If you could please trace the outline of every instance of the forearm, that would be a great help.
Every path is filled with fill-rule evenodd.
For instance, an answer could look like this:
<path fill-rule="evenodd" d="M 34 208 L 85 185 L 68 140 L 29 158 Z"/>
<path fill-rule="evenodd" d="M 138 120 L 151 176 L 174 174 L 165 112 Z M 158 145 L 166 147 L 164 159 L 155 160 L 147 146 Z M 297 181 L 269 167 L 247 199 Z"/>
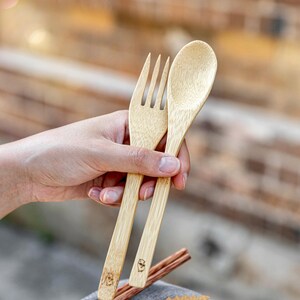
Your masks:
<path fill-rule="evenodd" d="M 6 144 L 0 146 L 0 219 L 15 209 L 29 201 L 30 190 L 30 186 L 28 183 L 28 179 L 26 174 L 26 170 L 24 166 L 21 150 L 19 146 L 19 142 L 12 143 Z"/>

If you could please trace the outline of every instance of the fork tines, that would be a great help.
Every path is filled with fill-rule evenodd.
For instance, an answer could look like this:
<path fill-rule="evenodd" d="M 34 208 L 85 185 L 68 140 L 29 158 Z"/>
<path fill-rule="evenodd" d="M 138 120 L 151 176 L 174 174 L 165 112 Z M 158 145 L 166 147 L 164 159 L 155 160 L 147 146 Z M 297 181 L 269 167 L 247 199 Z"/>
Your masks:
<path fill-rule="evenodd" d="M 147 88 L 144 95 L 147 95 L 146 99 L 142 97 L 142 105 L 153 107 L 158 107 L 163 109 L 164 104 L 162 102 L 167 81 L 170 61 L 169 56 L 167 59 L 161 75 L 159 86 L 156 94 L 156 98 L 152 96 L 155 94 L 155 89 L 159 75 L 161 60 L 161 55 L 159 55 L 157 59 L 153 70 L 152 75 L 148 89 Z M 150 68 L 151 54 L 149 54 L 145 62 L 141 75 L 143 74 L 145 78 L 141 78 L 141 85 L 143 85 L 145 90 L 149 73 Z"/>

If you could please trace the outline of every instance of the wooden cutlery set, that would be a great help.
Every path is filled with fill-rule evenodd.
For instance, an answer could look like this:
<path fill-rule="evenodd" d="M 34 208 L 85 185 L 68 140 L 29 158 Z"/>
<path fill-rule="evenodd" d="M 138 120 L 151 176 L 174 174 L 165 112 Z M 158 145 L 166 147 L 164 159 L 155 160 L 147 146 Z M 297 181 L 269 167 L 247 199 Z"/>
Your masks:
<path fill-rule="evenodd" d="M 169 71 L 169 57 L 162 70 L 159 84 L 157 83 L 160 67 L 161 56 L 159 56 L 154 67 L 146 97 L 144 95 L 150 71 L 150 53 L 147 57 L 131 99 L 129 110 L 130 145 L 154 150 L 167 131 L 167 139 L 165 153 L 176 156 L 181 146 L 187 131 L 208 97 L 213 84 L 217 68 L 217 62 L 215 54 L 209 45 L 201 41 L 193 41 L 182 48 L 176 56 Z M 116 295 L 120 276 L 124 263 L 138 201 L 139 189 L 144 177 L 139 174 L 128 174 L 122 201 L 115 227 L 103 269 L 98 291 L 98 300 L 105 300 L 118 299 L 119 294 Z M 155 281 L 150 280 L 154 273 L 149 273 L 156 244 L 171 184 L 171 178 L 158 178 L 155 189 L 149 213 L 131 272 L 127 289 L 134 287 L 142 289 Z M 159 268 L 166 267 L 162 261 L 154 270 L 159 273 L 165 274 L 168 272 L 159 272 Z M 167 103 L 163 105 L 163 96 L 167 86 Z M 153 97 L 157 84 L 157 94 Z M 128 298 L 134 295 L 127 292 Z"/>

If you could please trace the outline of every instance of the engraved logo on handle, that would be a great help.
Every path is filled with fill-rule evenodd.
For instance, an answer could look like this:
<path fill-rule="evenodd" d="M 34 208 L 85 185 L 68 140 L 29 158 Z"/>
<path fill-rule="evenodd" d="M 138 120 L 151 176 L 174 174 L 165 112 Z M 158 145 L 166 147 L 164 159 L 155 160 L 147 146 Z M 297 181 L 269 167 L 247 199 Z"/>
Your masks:
<path fill-rule="evenodd" d="M 144 259 L 139 259 L 138 264 L 138 272 L 143 272 L 145 269 L 146 263 Z"/>
<path fill-rule="evenodd" d="M 104 279 L 104 283 L 106 286 L 110 286 L 113 285 L 114 281 L 114 278 L 113 273 L 109 272 L 105 275 Z"/>

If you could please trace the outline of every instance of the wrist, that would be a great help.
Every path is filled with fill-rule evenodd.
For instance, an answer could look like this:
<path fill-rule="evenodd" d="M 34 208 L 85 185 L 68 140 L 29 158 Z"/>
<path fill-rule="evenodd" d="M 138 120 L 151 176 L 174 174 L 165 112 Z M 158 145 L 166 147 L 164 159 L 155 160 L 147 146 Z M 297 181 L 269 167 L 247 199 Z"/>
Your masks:
<path fill-rule="evenodd" d="M 19 141 L 0 146 L 0 193 L 0 217 L 1 217 L 12 211 L 22 205 L 27 203 L 31 201 L 31 188 L 30 179 L 26 170 L 24 153 L 23 153 L 21 144 Z"/>

